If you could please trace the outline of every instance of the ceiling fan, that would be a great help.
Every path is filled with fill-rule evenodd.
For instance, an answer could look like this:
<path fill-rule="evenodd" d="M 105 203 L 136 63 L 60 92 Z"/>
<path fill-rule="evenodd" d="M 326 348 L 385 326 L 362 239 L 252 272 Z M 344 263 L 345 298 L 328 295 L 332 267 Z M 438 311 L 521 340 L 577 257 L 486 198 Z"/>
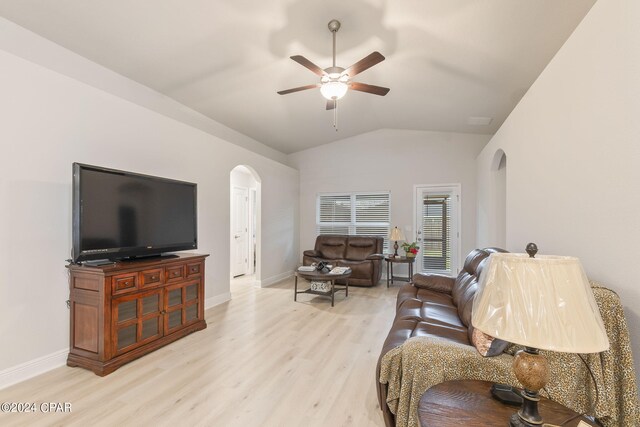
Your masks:
<path fill-rule="evenodd" d="M 386 58 L 383 55 L 376 51 L 357 62 L 346 69 L 341 67 L 336 66 L 336 34 L 341 25 L 339 21 L 334 19 L 328 23 L 328 28 L 333 36 L 333 66 L 323 69 L 313 63 L 304 57 L 300 55 L 291 56 L 290 58 L 320 76 L 320 82 L 315 84 L 308 85 L 280 91 L 276 92 L 281 95 L 320 87 L 321 94 L 327 99 L 326 109 L 329 110 L 337 108 L 337 101 L 345 95 L 349 89 L 373 94 L 383 96 L 389 92 L 389 88 L 352 81 L 351 79 L 358 74 L 381 62 Z"/>

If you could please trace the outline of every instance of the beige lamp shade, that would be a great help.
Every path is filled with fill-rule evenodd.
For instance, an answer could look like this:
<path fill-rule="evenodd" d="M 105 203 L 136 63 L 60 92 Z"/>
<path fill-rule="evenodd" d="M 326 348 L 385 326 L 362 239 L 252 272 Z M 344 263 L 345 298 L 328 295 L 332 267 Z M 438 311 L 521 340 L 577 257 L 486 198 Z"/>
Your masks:
<path fill-rule="evenodd" d="M 402 230 L 397 227 L 394 227 L 391 231 L 389 239 L 393 241 L 403 241 L 405 240 L 405 236 L 403 234 Z"/>
<path fill-rule="evenodd" d="M 579 260 L 573 257 L 547 256 L 530 257 L 526 254 L 513 254 L 497 253 L 491 255 L 481 277 L 473 305 L 472 326 L 487 334 L 514 343 L 530 347 L 561 352 L 582 353 L 595 353 L 609 349 L 609 343 L 601 316 L 585 273 Z"/>

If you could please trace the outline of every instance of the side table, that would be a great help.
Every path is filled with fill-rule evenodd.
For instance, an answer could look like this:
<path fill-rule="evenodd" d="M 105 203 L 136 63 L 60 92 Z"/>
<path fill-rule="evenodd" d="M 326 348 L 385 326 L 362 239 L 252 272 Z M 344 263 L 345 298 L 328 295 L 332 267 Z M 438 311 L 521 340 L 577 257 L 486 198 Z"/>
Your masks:
<path fill-rule="evenodd" d="M 397 280 L 409 282 L 413 275 L 413 264 L 415 261 L 416 257 L 399 257 L 385 256 L 385 258 L 387 269 L 387 288 L 389 288 L 389 283 L 393 284 L 394 279 Z M 394 276 L 393 269 L 393 263 L 408 264 L 408 277 Z"/>
<path fill-rule="evenodd" d="M 503 404 L 492 397 L 490 390 L 492 383 L 487 381 L 465 380 L 457 380 L 437 384 L 426 391 L 421 398 L 418 407 L 418 416 L 421 427 L 438 427 L 459 426 L 463 425 L 467 427 L 508 426 L 511 415 L 518 411 L 518 407 Z M 575 427 L 582 421 L 588 426 L 598 426 L 585 417 L 558 403 L 545 398 L 541 397 L 538 407 L 545 424 Z"/>

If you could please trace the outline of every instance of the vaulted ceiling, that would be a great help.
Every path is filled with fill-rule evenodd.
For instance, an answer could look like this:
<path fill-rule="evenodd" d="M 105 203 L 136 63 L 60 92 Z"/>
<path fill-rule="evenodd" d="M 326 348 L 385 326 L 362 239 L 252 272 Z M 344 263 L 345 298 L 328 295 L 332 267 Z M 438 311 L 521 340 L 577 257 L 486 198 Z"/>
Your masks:
<path fill-rule="evenodd" d="M 0 0 L 0 15 L 87 58 L 154 89 L 211 118 L 286 154 L 381 128 L 448 131 L 490 134 L 494 133 L 596 0 L 292 0 L 100 0 Z M 355 80 L 392 88 L 385 98 L 351 90 L 339 103 L 337 132 L 333 127 L 333 112 L 325 110 L 325 101 L 317 89 L 281 96 L 275 91 L 318 82 L 318 77 L 288 58 L 299 53 L 323 68 L 331 65 L 332 40 L 326 24 L 334 17 L 343 23 L 337 38 L 337 64 L 345 68 L 375 50 L 380 51 L 387 59 L 359 75 Z M 468 124 L 472 117 L 492 117 L 490 125 Z"/>

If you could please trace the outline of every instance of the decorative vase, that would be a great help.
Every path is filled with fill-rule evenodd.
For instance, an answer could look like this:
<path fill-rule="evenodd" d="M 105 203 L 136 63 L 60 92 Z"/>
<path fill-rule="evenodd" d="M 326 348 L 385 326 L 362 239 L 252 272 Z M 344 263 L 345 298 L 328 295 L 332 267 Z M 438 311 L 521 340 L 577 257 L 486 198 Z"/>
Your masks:
<path fill-rule="evenodd" d="M 411 252 L 406 252 L 406 257 L 409 258 L 415 258 L 416 256 L 417 255 Z"/>

